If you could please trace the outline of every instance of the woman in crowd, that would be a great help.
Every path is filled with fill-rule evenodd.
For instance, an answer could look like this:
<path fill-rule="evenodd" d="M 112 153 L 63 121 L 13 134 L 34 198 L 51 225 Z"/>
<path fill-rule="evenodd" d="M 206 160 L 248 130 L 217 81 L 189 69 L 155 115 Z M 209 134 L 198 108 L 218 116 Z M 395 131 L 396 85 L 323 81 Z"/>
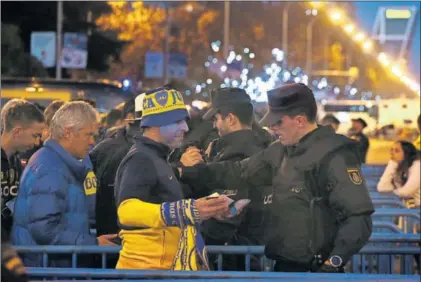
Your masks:
<path fill-rule="evenodd" d="M 391 147 L 391 158 L 378 184 L 377 188 L 379 192 L 393 192 L 401 198 L 404 199 L 409 208 L 420 207 L 420 161 L 419 154 L 414 145 L 405 141 L 398 141 Z"/>

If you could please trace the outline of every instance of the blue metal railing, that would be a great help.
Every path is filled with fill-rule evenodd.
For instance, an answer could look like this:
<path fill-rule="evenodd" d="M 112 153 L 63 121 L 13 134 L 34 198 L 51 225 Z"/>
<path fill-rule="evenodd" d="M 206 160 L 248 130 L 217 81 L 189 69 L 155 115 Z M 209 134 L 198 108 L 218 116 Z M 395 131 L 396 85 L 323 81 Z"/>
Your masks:
<path fill-rule="evenodd" d="M 411 261 L 407 260 L 405 264 L 412 264 L 412 255 L 420 253 L 420 247 L 413 244 L 420 244 L 420 238 L 418 234 L 396 234 L 374 233 L 370 239 L 370 243 L 362 249 L 358 255 L 355 255 L 352 261 L 352 268 L 354 272 L 364 272 L 366 266 L 363 262 L 365 261 L 362 256 L 373 255 L 377 256 L 377 260 L 370 264 L 378 266 L 387 262 L 392 263 L 392 257 L 396 255 L 404 255 L 411 258 Z M 101 254 L 101 267 L 106 268 L 107 255 L 111 254 L 115 254 L 119 252 L 120 246 L 110 247 L 88 246 L 16 246 L 17 251 L 20 253 L 42 254 L 42 266 L 47 268 L 48 264 L 49 255 L 54 254 L 67 254 L 72 256 L 72 267 L 76 269 L 78 260 L 78 255 L 85 254 Z M 263 261 L 264 259 L 264 246 L 208 246 L 208 253 L 217 255 L 217 260 L 218 270 L 222 270 L 223 256 L 230 254 L 245 255 L 245 270 L 250 272 L 251 256 L 259 256 L 262 269 L 264 269 Z M 406 265 L 404 273 L 412 273 L 412 267 Z M 391 267 L 382 267 L 383 271 L 388 268 L 391 273 Z M 383 260 L 379 261 L 380 255 Z M 373 269 L 370 265 L 369 271 Z M 265 270 L 272 270 L 270 267 Z M 271 262 L 270 266 L 274 265 Z"/>
<path fill-rule="evenodd" d="M 370 197 L 373 199 L 390 199 L 401 200 L 397 195 L 392 192 L 379 192 L 376 190 L 371 190 L 370 192 L 369 190 Z"/>
<path fill-rule="evenodd" d="M 395 233 L 404 233 L 402 229 L 401 229 L 396 225 L 392 223 L 388 222 L 378 221 L 373 221 L 373 232 L 386 232 L 382 230 L 387 230 L 386 233 L 388 232 Z"/>
<path fill-rule="evenodd" d="M 301 273 L 287 273 L 265 272 L 231 272 L 199 271 L 195 272 L 183 271 L 135 270 L 85 269 L 36 268 L 28 268 L 28 273 L 31 279 L 37 278 L 38 279 L 48 278 L 57 279 L 90 279 L 138 279 L 142 281 L 196 281 L 229 281 L 233 282 L 242 281 L 250 281 L 252 280 L 261 282 L 270 281 L 281 281 L 285 282 L 292 281 L 310 281 L 314 282 L 337 281 L 350 281 L 373 282 L 400 281 L 405 282 L 420 281 L 420 275 L 369 275 L 353 274 Z"/>
<path fill-rule="evenodd" d="M 402 230 L 405 232 L 413 232 L 419 228 L 421 215 L 419 213 L 419 209 L 398 208 L 377 208 L 372 216 L 373 220 L 383 221 L 388 222 L 400 221 L 402 226 Z"/>
<path fill-rule="evenodd" d="M 406 209 L 407 208 L 404 203 L 400 199 L 386 198 L 381 199 L 375 198 L 373 198 L 372 201 L 376 209 L 381 208 L 402 208 Z"/>

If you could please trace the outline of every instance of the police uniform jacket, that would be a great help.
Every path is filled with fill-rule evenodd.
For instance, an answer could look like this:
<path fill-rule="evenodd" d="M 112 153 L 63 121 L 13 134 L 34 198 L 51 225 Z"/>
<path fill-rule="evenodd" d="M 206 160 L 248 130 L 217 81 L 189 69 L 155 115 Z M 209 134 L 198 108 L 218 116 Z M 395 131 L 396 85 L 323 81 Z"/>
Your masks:
<path fill-rule="evenodd" d="M 193 167 L 183 168 L 181 179 L 201 178 L 205 181 L 212 181 L 228 187 L 258 187 L 264 185 L 273 185 L 274 191 L 274 218 L 270 224 L 273 225 L 272 238 L 266 246 L 265 252 L 268 257 L 274 259 L 281 259 L 301 263 L 311 263 L 315 255 L 322 251 L 325 259 L 334 255 L 342 257 L 344 263 L 362 248 L 368 240 L 372 231 L 372 222 L 370 216 L 374 210 L 365 182 L 361 174 L 361 163 L 355 152 L 355 143 L 351 140 L 344 136 L 335 134 L 331 127 L 320 127 L 301 139 L 297 145 L 285 147 L 277 141 L 261 152 L 240 162 L 223 162 L 207 165 L 199 164 Z"/>
<path fill-rule="evenodd" d="M 124 269 L 171 269 L 181 234 L 180 227 L 167 227 L 162 220 L 160 212 L 160 205 L 165 202 L 172 202 L 184 199 L 179 183 L 167 161 L 170 151 L 169 147 L 143 136 L 136 136 L 134 145 L 121 163 L 118 169 L 115 182 L 115 195 L 117 204 L 118 222 L 121 229 L 119 234 L 123 241 L 117 268 Z"/>
<path fill-rule="evenodd" d="M 270 196 L 272 192 L 271 186 L 262 186 L 257 189 L 253 189 L 250 191 L 236 187 L 226 187 L 204 183 L 200 184 L 196 182 L 190 185 L 197 190 L 199 185 L 205 186 L 204 189 L 228 195 L 232 199 L 236 201 L 242 199 L 251 199 L 250 206 L 240 215 L 229 220 L 223 222 L 212 219 L 205 221 L 202 225 L 202 231 L 205 236 L 205 240 L 207 244 L 212 245 L 219 244 L 223 245 L 235 234 L 239 237 L 248 238 L 242 242 L 247 241 L 252 245 L 258 245 L 263 244 L 263 237 L 264 233 L 262 227 L 268 205 L 264 205 L 264 199 Z M 228 134 L 216 140 L 214 148 L 215 152 L 215 157 L 209 161 L 214 162 L 219 162 L 228 160 L 235 161 L 239 161 L 251 156 L 265 149 L 270 143 L 272 139 L 260 137 L 255 130 L 240 130 Z"/>

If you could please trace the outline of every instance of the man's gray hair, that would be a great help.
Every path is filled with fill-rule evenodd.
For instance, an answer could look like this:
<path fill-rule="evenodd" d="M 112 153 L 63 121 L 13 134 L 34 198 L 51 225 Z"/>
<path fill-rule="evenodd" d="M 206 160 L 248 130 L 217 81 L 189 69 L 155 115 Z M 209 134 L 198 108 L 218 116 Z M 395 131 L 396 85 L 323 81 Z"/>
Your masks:
<path fill-rule="evenodd" d="M 54 115 L 51 121 L 51 138 L 57 140 L 63 138 L 65 129 L 67 127 L 71 127 L 73 131 L 77 131 L 86 127 L 95 124 L 99 123 L 99 113 L 89 104 L 85 102 L 81 101 L 76 101 L 72 102 L 69 102 L 62 106 Z"/>

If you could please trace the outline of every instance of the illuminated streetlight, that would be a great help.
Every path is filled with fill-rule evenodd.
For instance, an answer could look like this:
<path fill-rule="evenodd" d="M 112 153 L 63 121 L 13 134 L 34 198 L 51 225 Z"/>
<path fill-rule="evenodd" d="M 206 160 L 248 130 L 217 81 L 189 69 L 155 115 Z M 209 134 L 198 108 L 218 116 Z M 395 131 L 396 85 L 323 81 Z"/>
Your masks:
<path fill-rule="evenodd" d="M 364 40 L 365 36 L 366 35 L 362 32 L 359 32 L 359 34 L 358 32 L 354 38 L 356 41 L 360 41 Z"/>
<path fill-rule="evenodd" d="M 342 15 L 340 11 L 332 11 L 332 13 L 330 15 L 331 20 L 335 22 L 339 22 L 340 19 L 341 21 Z"/>
<path fill-rule="evenodd" d="M 403 75 L 402 71 L 398 68 L 400 67 L 394 66 L 393 66 L 391 70 L 393 74 L 394 74 L 399 77 L 402 77 Z"/>
<path fill-rule="evenodd" d="M 364 41 L 363 47 L 366 52 L 368 52 L 372 50 L 373 44 L 371 41 L 366 41 L 365 43 Z"/>
<path fill-rule="evenodd" d="M 344 29 L 347 33 L 352 33 L 355 29 L 355 28 L 353 24 L 349 24 L 345 26 Z"/>
<path fill-rule="evenodd" d="M 193 10 L 193 5 L 189 4 L 186 6 L 186 11 L 188 12 L 192 12 Z"/>
<path fill-rule="evenodd" d="M 381 64 L 386 67 L 390 65 L 390 62 L 386 54 L 382 52 L 378 54 L 378 59 Z"/>
<path fill-rule="evenodd" d="M 310 2 L 310 3 L 312 6 L 317 8 L 320 7 L 324 5 L 324 2 Z"/>

